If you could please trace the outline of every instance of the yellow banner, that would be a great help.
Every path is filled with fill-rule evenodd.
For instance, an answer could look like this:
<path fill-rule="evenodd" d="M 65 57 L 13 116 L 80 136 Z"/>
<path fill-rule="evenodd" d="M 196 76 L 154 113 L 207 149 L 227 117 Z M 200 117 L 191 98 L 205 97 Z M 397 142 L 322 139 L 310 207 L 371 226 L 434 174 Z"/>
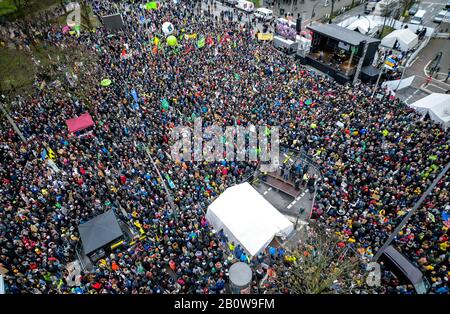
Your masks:
<path fill-rule="evenodd" d="M 273 40 L 273 36 L 274 37 L 272 33 L 258 33 L 258 40 Z"/>
<path fill-rule="evenodd" d="M 185 33 L 185 38 L 188 39 L 196 39 L 197 37 L 197 33 L 193 33 L 195 34 L 188 34 L 190 35 L 186 34 Z"/>

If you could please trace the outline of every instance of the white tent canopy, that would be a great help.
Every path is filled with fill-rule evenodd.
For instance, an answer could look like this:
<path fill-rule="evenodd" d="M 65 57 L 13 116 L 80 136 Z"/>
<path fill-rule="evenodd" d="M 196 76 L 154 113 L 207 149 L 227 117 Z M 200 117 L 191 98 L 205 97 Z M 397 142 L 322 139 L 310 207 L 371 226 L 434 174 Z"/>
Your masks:
<path fill-rule="evenodd" d="M 431 119 L 437 122 L 442 124 L 445 129 L 450 128 L 450 94 L 433 93 L 409 105 L 413 108 L 418 112 L 424 115 L 428 113 Z"/>
<path fill-rule="evenodd" d="M 338 24 L 340 26 L 345 27 L 348 29 L 357 31 L 361 33 L 362 34 L 366 34 L 371 33 L 377 28 L 378 24 L 371 19 L 365 16 L 360 18 L 356 17 L 349 18 L 349 19 L 345 21 Z"/>
<path fill-rule="evenodd" d="M 264 250 L 270 243 L 275 236 L 287 237 L 293 230 L 293 224 L 277 210 L 261 195 L 248 183 L 243 183 L 229 188 L 218 197 L 208 208 L 206 218 L 216 231 L 223 229 L 224 233 L 228 236 L 228 240 L 240 244 L 248 255 L 253 256 Z"/>
<path fill-rule="evenodd" d="M 413 76 L 400 80 L 395 80 L 387 81 L 383 82 L 381 86 L 388 89 L 392 92 L 411 86 L 415 78 L 415 76 Z"/>
<path fill-rule="evenodd" d="M 418 43 L 418 36 L 409 29 L 399 29 L 401 30 L 396 30 L 392 32 L 383 38 L 380 45 L 390 48 L 393 48 L 397 40 L 399 44 L 399 50 L 403 51 L 407 51 L 415 47 Z"/>

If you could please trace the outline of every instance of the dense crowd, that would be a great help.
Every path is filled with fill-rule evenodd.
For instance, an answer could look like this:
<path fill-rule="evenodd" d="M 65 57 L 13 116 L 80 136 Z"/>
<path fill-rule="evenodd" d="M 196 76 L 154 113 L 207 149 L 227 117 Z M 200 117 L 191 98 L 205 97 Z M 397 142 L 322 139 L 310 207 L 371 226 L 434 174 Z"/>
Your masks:
<path fill-rule="evenodd" d="M 423 121 L 409 108 L 387 93 L 381 98 L 370 98 L 372 90 L 368 85 L 343 86 L 302 66 L 273 48 L 270 43 L 257 41 L 255 26 L 240 23 L 228 13 L 213 17 L 199 10 L 198 1 L 165 2 L 156 10 L 145 10 L 131 0 L 118 4 L 108 1 L 92 1 L 95 14 L 101 16 L 121 11 L 127 28 L 112 36 L 103 26 L 94 31 L 82 30 L 79 36 L 62 33 L 61 29 L 44 24 L 27 34 L 19 31 L 14 38 L 29 46 L 30 40 L 40 40 L 49 45 L 85 50 L 97 57 L 98 64 L 84 69 L 87 79 L 79 83 L 90 91 L 82 100 L 66 89 L 39 89 L 34 95 L 27 95 L 10 114 L 27 141 L 23 143 L 5 118 L 1 127 L 0 262 L 8 272 L 7 283 L 12 293 L 161 293 L 165 291 L 183 293 L 219 293 L 225 291 L 228 266 L 237 259 L 245 261 L 241 251 L 231 253 L 224 232 L 212 230 L 204 216 L 207 206 L 228 187 L 244 180 L 256 170 L 256 162 L 175 162 L 170 160 L 171 130 L 178 125 L 192 126 L 194 117 L 202 117 L 204 128 L 215 123 L 221 126 L 255 124 L 281 127 L 280 139 L 283 146 L 304 151 L 319 165 L 323 178 L 318 187 L 313 217 L 347 242 L 355 246 L 362 257 L 370 258 L 381 246 L 396 226 L 450 159 L 449 152 L 450 137 L 441 127 L 427 120 Z M 448 293 L 449 275 L 448 230 L 443 217 L 444 209 L 449 203 L 449 178 L 447 174 L 394 243 L 432 280 L 432 293 Z M 114 253 L 98 262 L 91 273 L 81 273 L 78 287 L 73 287 L 67 282 L 65 265 L 75 259 L 75 249 L 80 243 L 77 225 L 111 208 L 119 218 L 141 229 L 146 237 L 135 246 Z M 88 111 L 96 123 L 91 136 L 72 136 L 68 131 L 64 121 L 77 116 Z M 160 26 L 167 20 L 174 25 L 179 45 L 173 48 L 166 44 Z M 171 208 L 169 197 L 152 161 L 166 178 L 176 211 Z M 207 44 L 198 49 L 197 41 L 184 37 L 191 34 L 205 36 Z M 52 171 L 47 165 L 45 154 L 53 154 L 59 172 Z M 278 260 L 260 256 L 256 260 L 275 264 Z M 106 78 L 112 81 L 111 86 L 101 87 L 100 81 Z M 137 91 L 138 101 L 131 94 Z"/>

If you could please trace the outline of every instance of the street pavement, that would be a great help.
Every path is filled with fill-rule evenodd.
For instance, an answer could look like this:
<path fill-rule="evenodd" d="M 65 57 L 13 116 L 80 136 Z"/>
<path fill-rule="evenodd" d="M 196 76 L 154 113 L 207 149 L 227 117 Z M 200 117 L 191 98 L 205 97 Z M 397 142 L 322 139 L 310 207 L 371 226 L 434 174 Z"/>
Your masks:
<path fill-rule="evenodd" d="M 271 5 L 265 6 L 273 11 L 276 18 L 285 16 L 280 15 L 280 8 L 285 9 L 285 14 L 290 13 L 294 13 L 294 22 L 299 13 L 302 18 L 302 29 L 313 21 L 318 20 L 331 12 L 331 0 L 304 0 L 304 3 L 298 0 L 296 5 L 294 1 L 289 0 L 285 3 Z M 220 14 L 220 11 L 228 11 L 233 10 L 233 7 L 216 0 L 212 1 L 203 1 L 202 9 L 206 9 L 208 4 L 216 3 L 217 8 L 215 15 Z M 363 0 L 336 0 L 334 8 L 335 12 L 340 10 L 344 7 L 349 6 L 353 3 L 351 2 L 358 3 Z M 235 12 L 240 12 L 245 14 L 247 18 L 252 16 L 254 14 L 248 14 L 243 11 L 236 10 Z M 315 14 L 314 18 L 311 17 L 314 9 Z M 290 4 L 294 2 L 294 6 Z"/>
<path fill-rule="evenodd" d="M 422 25 L 425 26 L 434 28 L 438 27 L 438 23 L 433 22 L 434 17 L 445 7 L 447 0 L 433 0 L 433 2 L 424 1 L 420 2 L 419 8 L 426 10 L 423 21 Z M 362 16 L 369 16 L 364 13 L 364 4 L 362 4 L 336 17 L 333 22 L 337 24 L 351 17 L 356 16 L 359 14 Z"/>
<path fill-rule="evenodd" d="M 404 78 L 414 75 L 416 76 L 413 82 L 412 86 L 416 88 L 421 88 L 427 92 L 432 93 L 430 92 L 444 93 L 450 89 L 450 79 L 447 83 L 445 80 L 450 69 L 450 41 L 447 39 L 432 39 L 424 49 L 419 54 L 417 58 L 410 67 L 405 70 Z M 439 64 L 440 69 L 439 72 L 434 74 L 431 82 L 425 86 L 427 77 L 430 73 L 426 68 L 439 52 L 443 52 L 441 60 Z M 414 96 L 421 93 L 418 91 Z"/>
<path fill-rule="evenodd" d="M 421 1 L 419 5 L 420 10 L 421 9 L 426 10 L 426 14 L 424 16 L 424 21 L 423 25 L 426 26 L 435 28 L 439 25 L 438 24 L 433 22 L 434 17 L 443 9 L 445 8 L 445 4 L 447 3 L 447 0 L 434 0 L 432 1 Z"/>

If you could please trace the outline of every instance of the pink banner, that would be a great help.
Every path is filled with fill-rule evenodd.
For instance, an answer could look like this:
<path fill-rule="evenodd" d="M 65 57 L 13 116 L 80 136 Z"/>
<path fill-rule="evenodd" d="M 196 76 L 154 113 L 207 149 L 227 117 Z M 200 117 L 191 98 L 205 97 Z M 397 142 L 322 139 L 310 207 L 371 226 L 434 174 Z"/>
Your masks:
<path fill-rule="evenodd" d="M 68 127 L 70 132 L 72 133 L 85 129 L 94 125 L 92 118 L 89 113 L 86 113 L 76 118 L 66 120 L 66 123 Z"/>

